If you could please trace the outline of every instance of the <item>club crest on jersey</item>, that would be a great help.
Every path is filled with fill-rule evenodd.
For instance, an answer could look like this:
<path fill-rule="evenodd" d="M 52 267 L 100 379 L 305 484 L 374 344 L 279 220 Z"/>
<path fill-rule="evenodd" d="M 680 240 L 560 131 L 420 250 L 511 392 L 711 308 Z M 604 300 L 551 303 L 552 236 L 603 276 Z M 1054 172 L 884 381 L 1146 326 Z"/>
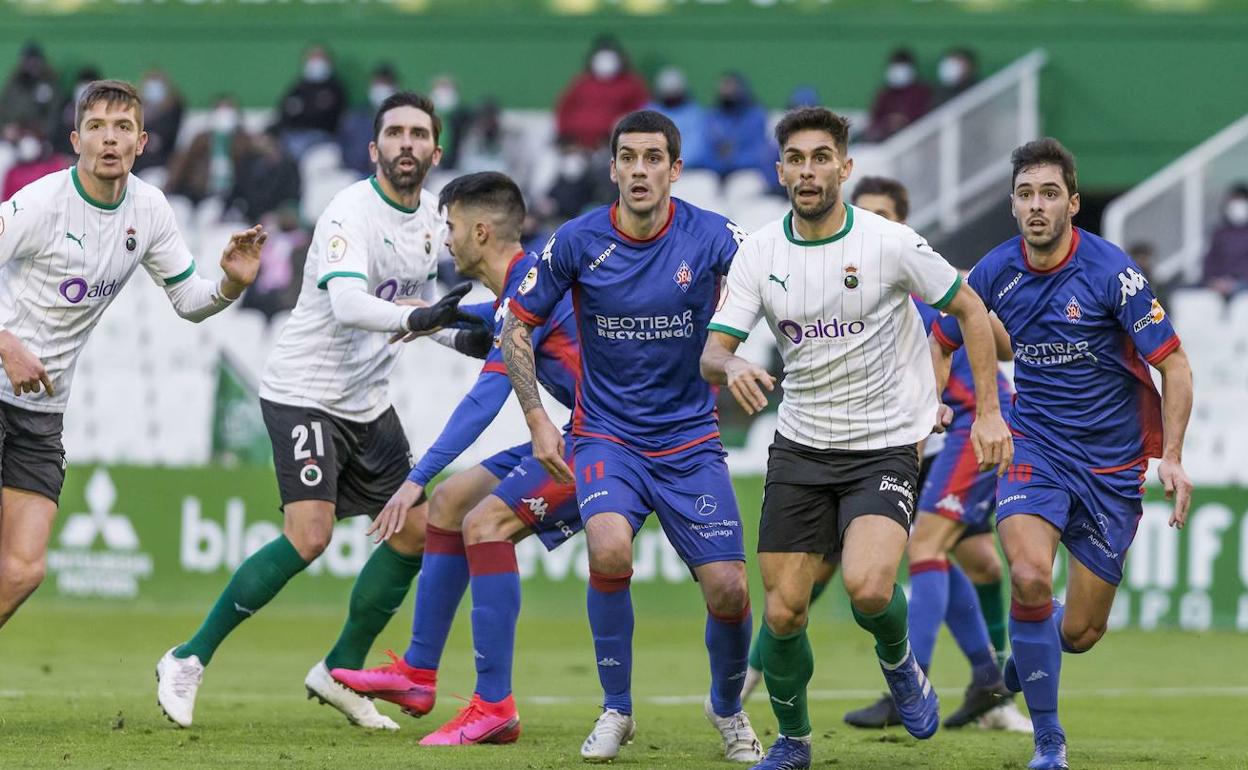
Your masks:
<path fill-rule="evenodd" d="M 128 252 L 133 252 L 137 247 L 136 231 L 134 227 L 129 227 L 126 232 L 127 237 L 125 241 L 125 246 Z"/>
<path fill-rule="evenodd" d="M 424 247 L 426 255 L 431 254 L 432 250 L 432 234 L 426 232 L 425 238 L 425 242 Z"/>
<path fill-rule="evenodd" d="M 844 269 L 844 274 L 843 283 L 846 289 L 853 290 L 859 286 L 858 268 L 853 265 L 847 265 Z"/>
<path fill-rule="evenodd" d="M 334 263 L 341 261 L 345 256 L 348 244 L 344 237 L 336 235 L 330 238 L 328 245 L 328 253 L 326 259 L 327 262 Z"/>
<path fill-rule="evenodd" d="M 1082 311 L 1076 297 L 1072 296 L 1065 307 L 1065 312 L 1066 320 L 1070 323 L 1075 324 L 1079 323 L 1082 317 Z"/>
<path fill-rule="evenodd" d="M 533 289 L 537 282 L 538 278 L 538 270 L 536 266 L 531 267 L 522 280 L 518 289 L 518 293 L 522 295 L 527 295 Z"/>
<path fill-rule="evenodd" d="M 687 292 L 693 280 L 693 274 L 690 267 L 686 261 L 682 260 L 673 277 L 674 280 L 683 292 Z"/>

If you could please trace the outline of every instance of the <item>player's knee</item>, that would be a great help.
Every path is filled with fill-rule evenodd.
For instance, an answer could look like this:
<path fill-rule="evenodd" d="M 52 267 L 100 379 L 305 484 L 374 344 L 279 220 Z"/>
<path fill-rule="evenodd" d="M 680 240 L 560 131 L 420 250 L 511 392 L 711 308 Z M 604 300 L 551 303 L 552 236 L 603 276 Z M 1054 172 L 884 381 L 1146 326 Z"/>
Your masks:
<path fill-rule="evenodd" d="M 1024 563 L 1019 563 L 1011 566 L 1011 583 L 1013 595 L 1016 600 L 1025 605 L 1034 605 L 1052 600 L 1052 580 L 1050 571 L 1041 566 Z"/>
<path fill-rule="evenodd" d="M 895 580 L 892 574 L 869 572 L 845 573 L 843 577 L 847 593 L 853 606 L 860 612 L 867 614 L 876 614 L 883 611 L 892 599 Z"/>
<path fill-rule="evenodd" d="M 515 515 L 500 499 L 491 496 L 468 512 L 463 521 L 462 528 L 465 545 L 473 545 L 485 542 L 501 542 L 509 540 L 514 531 Z"/>
<path fill-rule="evenodd" d="M 740 580 L 732 579 L 723 581 L 712 590 L 708 592 L 707 599 L 708 610 L 717 617 L 736 617 L 741 615 L 749 604 L 748 586 L 743 573 Z"/>
<path fill-rule="evenodd" d="M 606 544 L 597 548 L 591 547 L 589 551 L 589 563 L 591 571 L 601 574 L 621 574 L 632 570 L 632 552 L 631 547 L 621 547 L 617 544 Z"/>
<path fill-rule="evenodd" d="M 457 531 L 461 528 L 464 515 L 462 500 L 462 495 L 457 494 L 453 483 L 445 482 L 435 487 L 429 498 L 428 521 L 432 525 L 445 530 Z"/>
<path fill-rule="evenodd" d="M 5 594 L 19 603 L 35 591 L 42 582 L 46 574 L 46 561 L 42 558 L 32 561 L 27 561 L 13 558 L 5 560 L 0 567 L 0 581 L 3 585 Z"/>
<path fill-rule="evenodd" d="M 287 537 L 303 560 L 310 562 L 314 560 L 327 548 L 331 538 L 333 530 L 332 526 L 325 527 L 321 526 L 304 526 L 286 532 Z"/>
<path fill-rule="evenodd" d="M 765 620 L 768 627 L 774 635 L 783 636 L 795 633 L 801 629 L 807 624 L 808 616 L 808 608 L 789 603 L 774 601 L 769 601 L 765 611 Z"/>
<path fill-rule="evenodd" d="M 973 584 L 982 585 L 1000 582 L 1003 576 L 1002 565 L 994 553 L 990 559 L 969 559 L 958 562 Z"/>

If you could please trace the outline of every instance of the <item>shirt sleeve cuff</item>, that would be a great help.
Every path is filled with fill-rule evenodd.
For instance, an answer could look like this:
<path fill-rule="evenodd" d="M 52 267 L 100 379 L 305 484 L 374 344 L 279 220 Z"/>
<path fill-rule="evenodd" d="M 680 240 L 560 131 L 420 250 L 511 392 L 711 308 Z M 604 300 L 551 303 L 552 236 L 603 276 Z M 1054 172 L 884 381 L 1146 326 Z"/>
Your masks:
<path fill-rule="evenodd" d="M 1173 335 L 1150 354 L 1145 357 L 1149 364 L 1155 367 L 1159 364 L 1180 346 L 1180 339 L 1177 335 Z"/>
<path fill-rule="evenodd" d="M 535 327 L 541 325 L 547 319 L 537 316 L 524 308 L 513 299 L 509 301 L 509 308 L 513 314 L 521 321 L 527 325 Z"/>
<path fill-rule="evenodd" d="M 942 310 L 953 300 L 961 286 L 963 281 L 961 275 L 957 275 L 954 282 L 943 296 L 938 300 L 929 304 L 935 309 Z"/>
<path fill-rule="evenodd" d="M 962 345 L 952 340 L 943 332 L 939 323 L 934 323 L 931 328 L 932 335 L 942 347 L 951 352 L 958 350 Z"/>
<path fill-rule="evenodd" d="M 742 340 L 746 340 L 749 333 L 720 323 L 711 323 L 707 326 L 709 330 L 724 333 Z"/>

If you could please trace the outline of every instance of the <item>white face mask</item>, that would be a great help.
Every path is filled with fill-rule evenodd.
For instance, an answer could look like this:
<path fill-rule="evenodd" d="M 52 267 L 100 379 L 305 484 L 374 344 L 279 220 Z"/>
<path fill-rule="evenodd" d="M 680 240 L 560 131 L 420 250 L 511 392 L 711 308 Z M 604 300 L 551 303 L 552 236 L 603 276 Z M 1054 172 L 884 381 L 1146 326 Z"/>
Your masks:
<path fill-rule="evenodd" d="M 306 80 L 318 83 L 326 81 L 332 73 L 332 66 L 327 58 L 320 57 L 315 57 L 306 61 L 304 67 L 304 76 Z"/>
<path fill-rule="evenodd" d="M 42 142 L 36 137 L 27 135 L 22 137 L 17 144 L 16 151 L 17 157 L 19 161 L 24 163 L 36 160 L 42 154 Z"/>
<path fill-rule="evenodd" d="M 609 49 L 603 49 L 596 52 L 591 59 L 591 72 L 597 79 L 611 79 L 621 72 L 622 62 L 618 53 Z"/>
<path fill-rule="evenodd" d="M 235 109 L 223 106 L 215 108 L 212 114 L 211 123 L 213 130 L 218 133 L 225 134 L 232 133 L 237 129 L 239 122 L 239 117 L 238 113 Z"/>
<path fill-rule="evenodd" d="M 151 79 L 144 82 L 142 88 L 142 98 L 145 103 L 152 104 L 163 102 L 167 94 L 167 86 L 163 81 L 156 79 Z"/>
<path fill-rule="evenodd" d="M 458 104 L 458 94 L 456 88 L 450 85 L 443 85 L 433 88 L 430 94 L 430 98 L 433 103 L 435 111 L 442 113 L 447 113 L 455 109 Z"/>
<path fill-rule="evenodd" d="M 966 67 L 964 62 L 958 57 L 947 57 L 940 62 L 938 68 L 938 77 L 941 84 L 947 87 L 957 85 L 966 74 Z"/>
<path fill-rule="evenodd" d="M 394 86 L 385 82 L 375 82 L 370 87 L 368 93 L 369 100 L 374 109 L 379 108 L 381 104 L 385 99 L 394 94 L 396 90 Z"/>
<path fill-rule="evenodd" d="M 561 178 L 572 180 L 577 179 L 582 175 L 587 167 L 588 162 L 585 156 L 579 153 L 570 153 L 562 157 L 559 164 L 559 172 Z"/>
<path fill-rule="evenodd" d="M 1242 227 L 1248 224 L 1248 199 L 1242 198 L 1236 198 L 1229 201 L 1226 205 L 1225 214 L 1227 219 L 1230 224 L 1236 227 Z"/>
<path fill-rule="evenodd" d="M 900 88 L 908 86 L 914 81 L 915 75 L 914 67 L 910 64 L 902 62 L 897 62 L 887 66 L 885 78 L 887 84 L 893 88 Z"/>

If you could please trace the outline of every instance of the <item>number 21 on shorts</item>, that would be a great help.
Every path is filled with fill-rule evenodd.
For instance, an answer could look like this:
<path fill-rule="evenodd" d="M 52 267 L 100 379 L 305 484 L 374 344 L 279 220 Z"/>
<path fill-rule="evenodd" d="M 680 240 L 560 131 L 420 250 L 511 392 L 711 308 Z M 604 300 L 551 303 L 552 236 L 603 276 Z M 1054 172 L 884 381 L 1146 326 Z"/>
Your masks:
<path fill-rule="evenodd" d="M 292 430 L 291 436 L 294 443 L 293 456 L 296 461 L 306 460 L 313 456 L 313 451 L 307 447 L 309 436 L 311 435 L 315 448 L 315 456 L 324 457 L 324 446 L 322 425 L 321 421 L 313 421 L 306 425 L 295 425 Z"/>

